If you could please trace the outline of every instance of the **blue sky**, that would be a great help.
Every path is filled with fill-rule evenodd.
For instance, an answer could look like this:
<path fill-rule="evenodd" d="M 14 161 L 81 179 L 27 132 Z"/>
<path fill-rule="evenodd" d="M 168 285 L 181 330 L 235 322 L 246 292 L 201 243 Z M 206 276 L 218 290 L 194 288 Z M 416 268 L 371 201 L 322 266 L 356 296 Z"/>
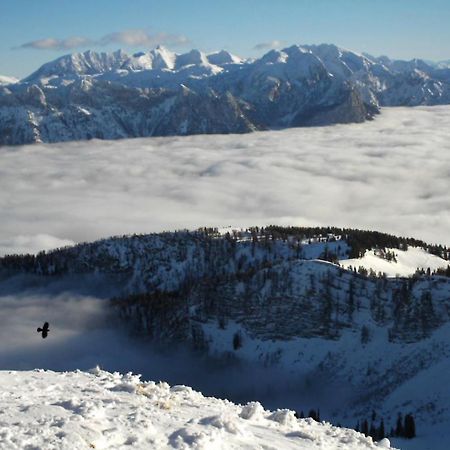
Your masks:
<path fill-rule="evenodd" d="M 444 0 L 304 0 L 75 0 L 0 0 L 0 74 L 22 77 L 30 73 L 43 63 L 64 54 L 89 48 L 105 51 L 121 48 L 130 52 L 153 47 L 159 42 L 179 52 L 195 47 L 208 52 L 224 48 L 242 56 L 256 56 L 268 50 L 272 43 L 279 46 L 306 43 L 333 43 L 357 51 L 406 59 L 417 57 L 436 60 L 450 59 L 450 0 Z"/>

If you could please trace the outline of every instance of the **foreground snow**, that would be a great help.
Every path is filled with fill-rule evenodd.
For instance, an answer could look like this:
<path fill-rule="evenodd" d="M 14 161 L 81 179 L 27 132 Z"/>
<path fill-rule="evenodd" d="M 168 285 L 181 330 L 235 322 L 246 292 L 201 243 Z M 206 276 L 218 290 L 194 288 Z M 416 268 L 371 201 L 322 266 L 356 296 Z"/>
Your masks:
<path fill-rule="evenodd" d="M 20 372 L 0 371 L 0 383 L 2 387 L 2 410 L 0 414 L 0 449 L 43 448 L 49 449 L 122 448 L 127 447 L 161 449 L 171 448 L 186 449 L 190 448 L 201 449 L 357 449 L 390 448 L 388 439 L 376 444 L 370 439 L 352 430 L 334 427 L 326 423 L 318 423 L 310 419 L 297 420 L 290 410 L 265 411 L 259 403 L 250 403 L 244 406 L 239 406 L 227 401 L 206 397 L 186 386 L 170 386 L 165 383 L 141 382 L 138 376 L 113 374 L 95 368 L 91 373 L 77 372 L 60 373 L 40 370 Z"/>

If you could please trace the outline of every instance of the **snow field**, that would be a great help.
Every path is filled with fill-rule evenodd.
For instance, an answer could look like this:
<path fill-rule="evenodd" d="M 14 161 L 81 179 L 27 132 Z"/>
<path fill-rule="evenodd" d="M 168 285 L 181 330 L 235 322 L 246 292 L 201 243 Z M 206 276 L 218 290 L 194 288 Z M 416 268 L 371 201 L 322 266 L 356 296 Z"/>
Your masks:
<path fill-rule="evenodd" d="M 236 405 L 228 401 L 205 397 L 186 386 L 170 386 L 166 383 L 141 382 L 139 375 L 110 373 L 96 368 L 89 373 L 77 371 L 60 373 L 40 370 L 20 372 L 0 371 L 0 382 L 3 387 L 0 415 L 0 449 L 44 448 L 49 449 L 117 449 L 121 448 L 184 449 L 263 449 L 268 450 L 291 449 L 355 450 L 383 448 L 391 448 L 387 438 L 376 445 L 372 440 L 352 430 L 334 427 L 326 422 L 319 423 L 309 419 L 296 419 L 293 412 L 288 410 L 265 411 L 259 403 L 253 402 L 243 406 Z"/>
<path fill-rule="evenodd" d="M 385 249 L 389 252 L 394 252 L 396 260 L 389 261 L 381 257 L 378 251 L 372 250 L 367 251 L 363 257 L 358 259 L 348 259 L 339 261 L 341 266 L 348 269 L 350 266 L 357 269 L 361 266 L 368 270 L 373 269 L 377 274 L 380 272 L 384 273 L 389 277 L 407 277 L 413 275 L 418 268 L 426 271 L 429 267 L 432 272 L 440 268 L 446 268 L 449 264 L 449 262 L 437 256 L 431 254 L 421 248 L 411 247 L 406 251 L 395 249 Z"/>

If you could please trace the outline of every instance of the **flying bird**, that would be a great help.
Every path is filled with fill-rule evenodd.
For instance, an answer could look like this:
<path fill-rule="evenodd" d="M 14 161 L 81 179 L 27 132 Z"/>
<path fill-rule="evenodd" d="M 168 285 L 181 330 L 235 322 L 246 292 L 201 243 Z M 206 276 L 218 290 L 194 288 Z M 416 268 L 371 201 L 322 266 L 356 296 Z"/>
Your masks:
<path fill-rule="evenodd" d="M 43 328 L 37 328 L 37 332 L 40 333 L 42 333 L 42 338 L 46 338 L 48 334 L 49 330 L 49 323 L 47 322 L 45 322 L 43 326 Z"/>

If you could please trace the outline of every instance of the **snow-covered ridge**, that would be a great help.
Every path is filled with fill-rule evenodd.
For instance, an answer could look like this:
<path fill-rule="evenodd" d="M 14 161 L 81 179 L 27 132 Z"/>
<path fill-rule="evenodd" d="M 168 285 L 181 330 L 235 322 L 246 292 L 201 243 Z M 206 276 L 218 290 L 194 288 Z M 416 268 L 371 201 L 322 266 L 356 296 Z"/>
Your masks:
<path fill-rule="evenodd" d="M 225 449 L 295 449 L 354 450 L 391 448 L 388 438 L 376 444 L 369 438 L 352 430 L 335 427 L 327 423 L 318 423 L 311 419 L 296 419 L 292 410 L 265 411 L 259 403 L 255 402 L 240 406 L 227 401 L 206 397 L 186 386 L 170 386 L 166 383 L 142 382 L 139 377 L 131 374 L 123 375 L 95 369 L 89 373 L 77 371 L 61 373 L 48 371 L 16 372 L 6 371 L 0 372 L 0 383 L 2 387 L 2 420 L 0 426 L 0 448 L 8 450 L 30 448 L 73 450 L 89 448 L 104 449 L 117 449 L 129 446 L 140 449 L 195 449 L 200 450 Z"/>
<path fill-rule="evenodd" d="M 147 52 L 139 52 L 130 56 L 121 50 L 111 53 L 100 53 L 89 51 L 65 55 L 47 63 L 23 80 L 25 82 L 54 83 L 56 78 L 73 79 L 85 76 L 94 76 L 99 77 L 105 74 L 109 74 L 107 78 L 126 83 L 127 79 L 123 76 L 136 72 L 147 71 L 156 71 L 160 77 L 173 72 L 184 70 L 186 79 L 195 72 L 188 71 L 189 68 L 202 67 L 206 74 L 213 75 L 221 72 L 223 67 L 228 67 L 232 64 L 241 64 L 246 61 L 224 50 L 208 54 L 195 49 L 183 54 L 175 53 L 161 45 Z M 143 88 L 146 83 L 141 78 Z"/>

